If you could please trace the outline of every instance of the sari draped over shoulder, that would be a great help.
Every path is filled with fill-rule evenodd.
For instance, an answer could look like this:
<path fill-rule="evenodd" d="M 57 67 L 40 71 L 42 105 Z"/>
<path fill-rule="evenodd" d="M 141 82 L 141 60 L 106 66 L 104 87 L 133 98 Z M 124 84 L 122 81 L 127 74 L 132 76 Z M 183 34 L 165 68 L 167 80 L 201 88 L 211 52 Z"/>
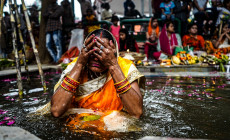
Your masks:
<path fill-rule="evenodd" d="M 123 109 L 123 105 L 119 96 L 117 95 L 116 90 L 114 86 L 114 82 L 110 74 L 108 73 L 105 74 L 95 79 L 88 81 L 87 78 L 87 72 L 83 71 L 80 78 L 81 78 L 79 87 L 78 89 L 73 98 L 71 108 L 82 108 L 96 110 L 104 112 L 108 111 L 117 110 L 119 111 Z M 132 61 L 119 57 L 118 58 L 118 63 L 124 75 L 128 80 L 131 83 L 140 78 L 144 76 L 139 72 L 135 66 Z M 71 71 L 75 64 L 77 60 L 77 58 L 72 61 L 62 73 L 62 74 L 58 82 L 54 87 L 54 91 L 56 91 L 61 84 L 64 79 L 65 76 Z M 51 104 L 50 102 L 44 106 L 36 111 L 36 113 L 41 114 L 45 114 L 50 112 Z"/>
<path fill-rule="evenodd" d="M 172 33 L 171 36 L 171 40 L 168 36 L 167 32 L 166 23 L 163 28 L 159 37 L 159 39 L 157 45 L 157 52 L 155 52 L 153 53 L 153 57 L 158 60 L 161 59 L 161 60 L 164 59 L 168 59 L 168 55 L 173 55 L 174 49 L 176 46 L 180 46 L 182 45 L 180 35 L 175 33 Z"/>

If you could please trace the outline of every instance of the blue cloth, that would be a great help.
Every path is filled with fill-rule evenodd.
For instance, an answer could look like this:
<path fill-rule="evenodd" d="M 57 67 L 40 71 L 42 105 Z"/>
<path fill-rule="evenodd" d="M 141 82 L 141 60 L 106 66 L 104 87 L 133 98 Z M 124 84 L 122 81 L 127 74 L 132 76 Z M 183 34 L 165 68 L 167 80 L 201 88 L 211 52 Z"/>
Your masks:
<path fill-rule="evenodd" d="M 163 2 L 160 4 L 160 8 L 164 8 L 164 13 L 166 14 L 170 14 L 171 12 L 171 8 L 172 10 L 175 6 L 174 2 L 170 1 L 167 5 L 165 2 Z"/>
<path fill-rule="evenodd" d="M 46 46 L 48 50 L 48 51 L 53 59 L 55 63 L 56 61 L 57 63 L 60 58 L 61 58 L 62 52 L 61 37 L 61 30 L 57 30 L 52 32 L 47 32 L 46 35 Z M 52 37 L 54 42 L 54 43 L 56 47 L 56 51 L 52 46 Z"/>
<path fill-rule="evenodd" d="M 167 17 L 165 17 L 167 16 L 162 14 L 161 17 L 162 20 L 166 20 Z M 175 16 L 174 15 L 170 15 L 170 18 L 173 22 L 175 18 Z"/>

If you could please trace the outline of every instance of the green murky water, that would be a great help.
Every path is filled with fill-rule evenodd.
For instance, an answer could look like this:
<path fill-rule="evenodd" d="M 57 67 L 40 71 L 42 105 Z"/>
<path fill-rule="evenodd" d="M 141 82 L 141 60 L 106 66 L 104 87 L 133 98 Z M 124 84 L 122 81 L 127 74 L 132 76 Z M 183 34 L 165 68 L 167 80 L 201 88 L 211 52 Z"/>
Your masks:
<path fill-rule="evenodd" d="M 141 127 L 142 131 L 138 132 L 129 132 L 123 133 L 113 132 L 108 135 L 101 134 L 97 132 L 92 134 L 86 133 L 79 133 L 71 132 L 67 127 L 63 125 L 65 119 L 56 119 L 49 115 L 43 116 L 26 117 L 29 112 L 34 110 L 38 107 L 50 101 L 53 91 L 53 87 L 60 77 L 60 72 L 56 71 L 51 72 L 45 72 L 48 89 L 48 93 L 43 93 L 39 76 L 36 74 L 31 75 L 32 79 L 32 84 L 27 83 L 25 77 L 23 81 L 24 91 L 25 97 L 21 100 L 19 100 L 17 94 L 16 78 L 8 78 L 4 77 L 0 78 L 0 110 L 6 111 L 0 115 L 0 122 L 4 121 L 5 117 L 9 117 L 16 122 L 11 126 L 18 126 L 34 134 L 42 139 L 73 139 L 71 138 L 88 139 L 90 138 L 99 139 L 103 138 L 108 139 L 114 138 L 123 139 L 137 139 L 146 136 L 159 136 L 166 137 L 189 138 L 212 139 L 226 139 L 230 137 L 230 81 L 224 77 L 204 77 L 202 78 L 186 76 L 188 77 L 157 77 L 147 78 L 144 100 L 144 114 L 138 123 Z M 6 126 L 9 120 L 6 120 L 5 123 L 1 124 Z"/>

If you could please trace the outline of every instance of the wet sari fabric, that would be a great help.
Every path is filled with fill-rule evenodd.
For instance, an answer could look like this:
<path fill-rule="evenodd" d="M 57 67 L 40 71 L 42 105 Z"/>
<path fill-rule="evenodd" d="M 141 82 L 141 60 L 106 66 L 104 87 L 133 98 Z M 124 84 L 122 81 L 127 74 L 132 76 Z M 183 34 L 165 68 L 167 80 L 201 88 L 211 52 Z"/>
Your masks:
<path fill-rule="evenodd" d="M 117 95 L 116 90 L 114 86 L 114 82 L 110 75 L 108 73 L 106 77 L 107 79 L 105 83 L 104 83 L 102 87 L 91 93 L 85 93 L 85 95 L 78 96 L 78 93 L 75 94 L 75 99 L 73 103 L 77 108 L 83 108 L 102 111 L 118 110 L 122 110 L 123 108 L 123 106 L 120 97 Z M 118 63 L 125 77 L 128 77 L 129 71 L 132 65 L 134 65 L 132 61 L 119 57 L 118 58 Z M 80 83 L 83 84 L 87 83 L 87 72 L 83 72 Z M 73 65 L 76 63 L 77 59 L 77 58 L 70 64 Z M 57 88 L 60 84 L 61 82 L 59 81 L 55 87 Z M 137 78 L 136 81 L 139 77 L 139 76 L 135 78 Z M 130 83 L 132 82 L 134 81 L 130 81 Z"/>

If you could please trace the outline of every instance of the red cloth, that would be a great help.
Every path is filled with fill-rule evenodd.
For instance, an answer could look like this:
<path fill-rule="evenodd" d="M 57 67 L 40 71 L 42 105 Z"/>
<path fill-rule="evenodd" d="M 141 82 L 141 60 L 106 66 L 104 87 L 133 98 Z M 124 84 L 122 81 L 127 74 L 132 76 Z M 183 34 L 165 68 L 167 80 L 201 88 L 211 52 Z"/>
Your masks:
<path fill-rule="evenodd" d="M 71 62 L 70 58 L 73 58 L 79 56 L 79 51 L 77 47 L 73 47 L 70 49 L 62 55 L 62 56 L 59 60 L 58 62 L 60 63 L 64 61 L 63 60 L 66 58 L 69 59 L 70 63 Z"/>
<path fill-rule="evenodd" d="M 156 60 L 159 60 L 159 58 L 161 54 L 161 52 L 155 52 L 154 51 L 153 56 Z"/>
<path fill-rule="evenodd" d="M 173 55 L 173 49 L 174 49 L 173 47 L 178 45 L 177 38 L 176 39 L 176 34 L 174 33 L 171 34 L 171 40 L 169 40 L 167 33 L 166 24 L 165 24 L 161 32 L 159 39 L 160 40 L 160 44 L 162 52 L 167 53 L 165 54 Z"/>
<path fill-rule="evenodd" d="M 205 42 L 204 38 L 200 35 L 196 35 L 196 37 L 194 37 L 190 35 L 184 35 L 182 40 L 183 44 L 183 46 L 187 46 L 194 47 L 194 50 L 198 51 L 200 50 L 204 50 L 205 46 Z"/>
<path fill-rule="evenodd" d="M 157 45 L 157 43 L 153 43 L 147 42 L 144 44 L 144 52 L 146 55 L 148 59 L 149 57 L 149 47 L 152 47 Z"/>

